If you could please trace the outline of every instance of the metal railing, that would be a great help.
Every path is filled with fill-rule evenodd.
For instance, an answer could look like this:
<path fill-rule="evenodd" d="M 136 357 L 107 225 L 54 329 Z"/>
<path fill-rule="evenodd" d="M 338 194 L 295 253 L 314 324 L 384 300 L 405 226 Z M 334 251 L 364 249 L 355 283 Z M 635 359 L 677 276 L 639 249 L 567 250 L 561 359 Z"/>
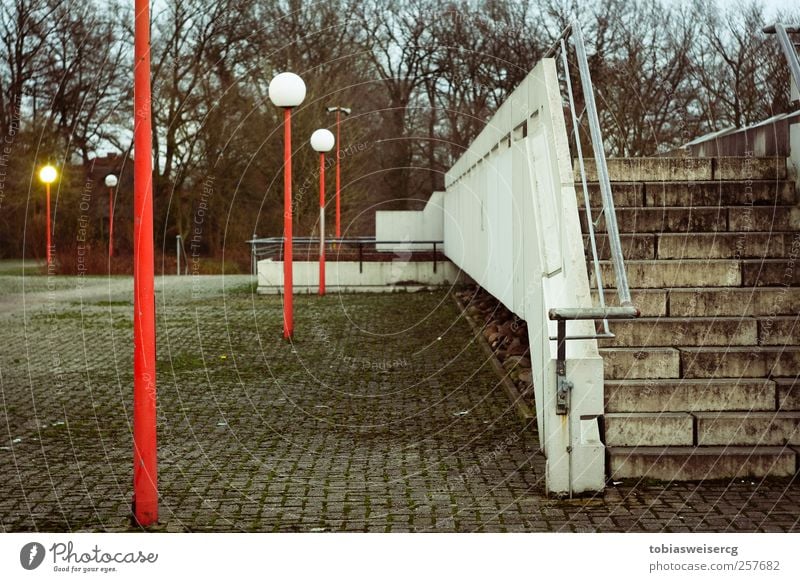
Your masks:
<path fill-rule="evenodd" d="M 796 87 L 800 91 L 800 59 L 798 58 L 797 47 L 788 34 L 800 33 L 800 27 L 792 26 L 787 26 L 781 23 L 777 23 L 763 28 L 763 32 L 769 34 L 776 34 L 780 45 L 788 64 L 793 79 Z"/>
<path fill-rule="evenodd" d="M 545 56 L 554 58 L 560 52 L 576 152 L 581 178 L 585 211 L 599 303 L 598 308 L 553 308 L 548 311 L 548 318 L 557 321 L 557 335 L 550 338 L 557 340 L 555 402 L 557 415 L 568 415 L 570 407 L 570 395 L 574 387 L 567 377 L 566 341 L 604 337 L 614 337 L 609 328 L 608 319 L 631 319 L 639 316 L 640 312 L 632 303 L 627 277 L 603 141 L 586 51 L 580 26 L 576 21 L 565 29 Z M 620 306 L 607 306 L 596 239 L 595 224 L 591 204 L 580 136 L 580 120 L 585 113 L 589 129 L 603 208 L 601 214 L 606 224 L 606 234 L 615 275 L 617 296 L 620 302 Z M 569 64 L 567 40 L 572 37 L 584 101 L 584 111 L 579 114 L 576 109 Z M 566 324 L 568 320 L 585 320 L 602 321 L 603 331 L 594 335 L 567 335 Z M 572 468 L 570 462 L 570 497 L 572 494 Z"/>
<path fill-rule="evenodd" d="M 406 261 L 432 261 L 434 274 L 438 269 L 438 263 L 447 259 L 442 251 L 443 240 L 378 240 L 373 237 L 325 238 L 324 242 L 326 249 L 326 261 L 357 261 L 359 265 L 359 273 L 363 272 L 363 266 L 365 262 L 396 260 L 399 254 Z M 267 259 L 283 261 L 285 237 L 268 237 L 266 238 L 255 238 L 245 242 L 250 245 L 253 268 L 257 270 L 257 261 Z M 319 260 L 321 240 L 317 237 L 293 237 L 293 250 L 292 255 L 294 260 Z"/>
<path fill-rule="evenodd" d="M 600 125 L 582 32 L 579 24 L 575 22 L 565 28 L 545 55 L 545 58 L 555 58 L 559 53 L 564 71 L 565 83 L 576 152 L 580 173 L 590 246 L 597 285 L 599 308 L 577 309 L 551 309 L 548 314 L 551 319 L 559 321 L 557 338 L 560 355 L 563 341 L 571 339 L 587 339 L 591 337 L 614 337 L 608 326 L 608 319 L 624 319 L 638 317 L 639 311 L 632 303 L 622 250 L 621 242 Z M 592 212 L 582 145 L 580 139 L 580 121 L 584 114 L 589 129 L 602 203 L 601 218 L 605 218 L 607 238 L 616 281 L 616 291 L 620 306 L 607 306 L 596 239 L 595 222 Z M 568 320 L 594 320 L 603 322 L 603 332 L 594 336 L 567 336 L 564 323 Z M 585 106 L 581 113 L 577 112 L 572 85 L 567 42 L 572 37 Z"/>

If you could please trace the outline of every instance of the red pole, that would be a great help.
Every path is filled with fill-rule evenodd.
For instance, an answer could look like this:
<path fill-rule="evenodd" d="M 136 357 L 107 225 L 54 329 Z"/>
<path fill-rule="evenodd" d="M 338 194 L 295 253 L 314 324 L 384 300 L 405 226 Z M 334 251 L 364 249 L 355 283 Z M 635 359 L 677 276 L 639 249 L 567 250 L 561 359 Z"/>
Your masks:
<path fill-rule="evenodd" d="M 108 251 L 109 257 L 113 257 L 113 188 L 109 188 L 109 249 Z"/>
<path fill-rule="evenodd" d="M 292 211 L 292 185 L 291 178 L 292 174 L 291 163 L 291 108 L 286 107 L 284 111 L 284 207 L 285 230 L 284 234 L 285 238 L 284 251 L 284 339 L 291 339 L 293 332 L 293 267 L 292 262 L 293 258 Z"/>
<path fill-rule="evenodd" d="M 51 230 L 50 201 L 50 183 L 46 183 L 46 253 L 46 259 L 48 267 L 51 263 Z"/>
<path fill-rule="evenodd" d="M 134 188 L 134 379 L 133 424 L 134 456 L 133 483 L 133 511 L 136 522 L 142 526 L 152 525 L 158 521 L 156 401 L 156 361 L 155 328 L 152 174 L 152 138 L 150 77 L 149 0 L 135 0 L 134 95 Z"/>
<path fill-rule="evenodd" d="M 341 238 L 340 221 L 340 201 L 341 199 L 340 190 L 340 119 L 341 111 L 337 108 L 337 116 L 336 127 L 337 131 L 335 148 L 336 146 L 336 238 Z"/>
<path fill-rule="evenodd" d="M 325 295 L 325 157 L 324 152 L 320 152 L 320 246 L 319 269 L 319 296 Z"/>

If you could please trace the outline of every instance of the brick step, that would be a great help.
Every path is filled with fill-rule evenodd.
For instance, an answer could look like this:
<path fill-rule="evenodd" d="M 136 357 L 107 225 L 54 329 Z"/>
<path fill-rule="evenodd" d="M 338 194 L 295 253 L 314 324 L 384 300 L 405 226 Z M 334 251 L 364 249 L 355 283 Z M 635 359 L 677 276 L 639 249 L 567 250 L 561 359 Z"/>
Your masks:
<path fill-rule="evenodd" d="M 611 184 L 615 208 L 638 207 L 744 207 L 762 210 L 777 206 L 795 206 L 800 200 L 793 182 L 786 180 L 765 180 L 761 181 L 723 182 L 718 181 L 696 182 L 614 182 Z M 591 207 L 602 208 L 603 204 L 599 184 L 591 183 L 587 185 Z M 579 181 L 575 186 L 579 208 L 586 206 L 582 185 Z"/>
<path fill-rule="evenodd" d="M 610 181 L 690 181 L 731 180 L 782 180 L 786 178 L 787 173 L 785 157 L 765 157 L 761 158 L 745 157 L 698 158 L 681 157 L 677 158 L 659 157 L 649 158 L 607 158 L 607 164 Z M 594 182 L 598 181 L 595 160 L 588 157 L 584 164 L 588 181 Z M 576 161 L 573 165 L 575 182 L 581 181 L 579 166 Z"/>
<path fill-rule="evenodd" d="M 663 313 L 674 317 L 719 316 L 748 316 L 771 315 L 780 316 L 800 313 L 800 287 L 751 287 L 747 288 L 692 288 L 663 290 L 665 306 Z M 643 295 L 639 290 L 632 290 L 631 294 L 635 304 L 637 295 L 653 310 L 661 306 L 657 289 Z M 609 291 L 610 304 L 618 304 L 614 291 Z M 646 313 L 642 311 L 643 315 L 658 315 L 662 313 Z"/>
<path fill-rule="evenodd" d="M 668 481 L 688 481 L 708 479 L 722 479 L 751 477 L 758 478 L 770 476 L 779 477 L 793 477 L 797 470 L 797 449 L 790 447 L 765 446 L 751 447 L 719 447 L 611 447 L 607 448 L 610 477 L 614 479 L 627 478 L 644 478 Z"/>
<path fill-rule="evenodd" d="M 764 259 L 677 259 L 625 260 L 629 286 L 653 289 L 660 288 L 709 287 L 800 286 L 800 268 L 796 267 L 795 260 L 790 253 L 790 258 Z M 604 288 L 612 288 L 616 286 L 613 266 L 610 261 L 600 261 Z M 589 281 L 592 286 L 597 286 L 593 272 Z"/>
<path fill-rule="evenodd" d="M 800 244 L 797 233 L 773 232 L 714 232 L 716 233 L 621 234 L 620 239 L 624 260 L 662 259 L 739 258 L 786 258 L 797 255 L 798 249 L 795 245 Z M 595 236 L 599 259 L 603 260 L 611 258 L 611 253 L 608 235 L 599 233 Z M 583 235 L 587 261 L 592 259 L 589 235 Z"/>
<path fill-rule="evenodd" d="M 800 346 L 781 346 L 779 347 L 680 347 L 679 352 L 681 373 L 683 378 L 755 378 L 778 377 L 796 377 L 800 372 Z"/>
<path fill-rule="evenodd" d="M 781 385 L 781 380 L 721 378 L 714 379 L 640 380 L 614 380 L 605 382 L 605 409 L 607 413 L 680 412 L 737 411 L 774 411 L 777 403 L 784 403 L 782 410 L 792 410 L 792 406 L 800 405 L 800 383 L 797 390 L 793 390 L 794 379 L 783 379 L 785 384 Z"/>

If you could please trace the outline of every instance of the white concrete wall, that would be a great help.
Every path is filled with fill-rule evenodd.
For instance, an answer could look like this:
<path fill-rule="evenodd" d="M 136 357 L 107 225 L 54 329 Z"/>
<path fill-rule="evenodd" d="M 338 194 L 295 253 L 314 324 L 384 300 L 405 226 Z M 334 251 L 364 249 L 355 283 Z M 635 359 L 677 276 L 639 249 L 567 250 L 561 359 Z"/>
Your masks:
<path fill-rule="evenodd" d="M 569 417 L 555 415 L 555 370 L 556 342 L 547 338 L 556 335 L 556 324 L 546 317 L 550 307 L 590 307 L 591 301 L 574 185 L 570 152 L 554 61 L 548 58 L 540 62 L 506 101 L 445 177 L 444 242 L 446 255 L 467 274 L 528 323 L 533 366 L 537 420 L 547 463 L 547 490 L 552 493 L 598 491 L 604 488 L 604 448 L 599 439 L 599 418 L 603 413 L 603 367 L 595 340 L 568 341 L 567 377 L 573 384 Z M 594 334 L 594 326 L 591 322 L 568 322 L 568 335 Z"/>
<path fill-rule="evenodd" d="M 443 241 L 443 192 L 433 192 L 423 210 L 417 211 L 377 211 L 375 216 L 376 224 L 376 241 Z M 428 244 L 377 244 L 376 249 L 380 251 L 391 251 L 432 250 L 432 245 Z M 442 251 L 441 244 L 437 250 Z"/>
<path fill-rule="evenodd" d="M 326 289 L 330 292 L 391 290 L 395 287 L 437 286 L 454 284 L 459 280 L 460 270 L 449 261 L 438 261 L 435 274 L 432 261 L 414 261 L 394 260 L 396 261 L 364 262 L 360 273 L 358 262 L 342 261 L 326 261 Z M 283 261 L 262 260 L 258 262 L 258 293 L 283 293 Z M 316 292 L 319 284 L 319 264 L 315 261 L 293 261 L 293 282 L 295 293 Z"/>

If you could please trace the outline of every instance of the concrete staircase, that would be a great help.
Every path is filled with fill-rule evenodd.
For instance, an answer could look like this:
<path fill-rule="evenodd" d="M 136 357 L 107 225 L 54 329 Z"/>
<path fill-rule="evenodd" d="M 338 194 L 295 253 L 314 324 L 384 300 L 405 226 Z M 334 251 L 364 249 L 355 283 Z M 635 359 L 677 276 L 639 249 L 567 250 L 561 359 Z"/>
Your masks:
<path fill-rule="evenodd" d="M 795 475 L 800 461 L 800 336 L 800 199 L 782 158 L 649 158 L 608 160 L 632 298 L 643 314 L 639 321 L 611 322 L 614 339 L 599 341 L 605 364 L 605 441 L 608 453 L 608 474 L 613 478 L 644 478 L 679 480 Z M 618 304 L 603 221 L 597 226 L 603 280 L 609 304 Z M 596 176 L 590 173 L 590 196 L 595 218 L 602 208 Z M 579 181 L 575 184 L 582 207 L 583 197 Z M 593 160 L 587 160 L 587 168 L 594 169 Z M 584 232 L 587 226 L 581 209 Z"/>

